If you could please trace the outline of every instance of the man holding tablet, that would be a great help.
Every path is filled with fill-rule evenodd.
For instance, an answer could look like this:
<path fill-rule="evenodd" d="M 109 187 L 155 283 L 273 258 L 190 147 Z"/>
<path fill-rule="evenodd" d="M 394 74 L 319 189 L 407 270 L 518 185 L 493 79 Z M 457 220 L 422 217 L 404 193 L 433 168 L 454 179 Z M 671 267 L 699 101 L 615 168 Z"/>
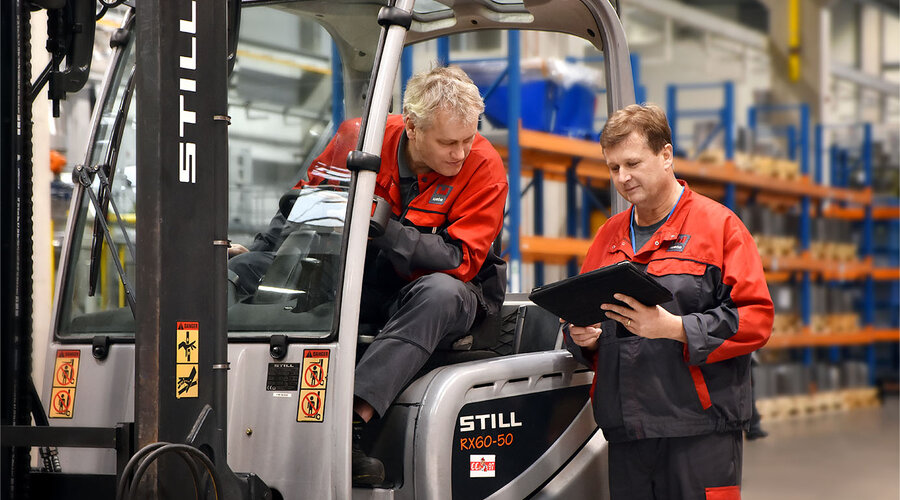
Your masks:
<path fill-rule="evenodd" d="M 633 207 L 611 218 L 597 233 L 582 268 L 582 273 L 627 260 L 672 292 L 673 300 L 649 307 L 629 296 L 615 294 L 618 304 L 602 304 L 608 320 L 587 327 L 567 326 L 565 338 L 569 351 L 595 371 L 592 398 L 595 418 L 609 444 L 610 494 L 613 499 L 740 499 L 742 432 L 751 418 L 750 354 L 768 341 L 773 321 L 773 310 L 760 259 L 752 237 L 735 214 L 717 202 L 696 193 L 674 176 L 671 134 L 664 111 L 653 105 L 631 105 L 612 114 L 603 130 L 601 142 L 614 187 Z"/>

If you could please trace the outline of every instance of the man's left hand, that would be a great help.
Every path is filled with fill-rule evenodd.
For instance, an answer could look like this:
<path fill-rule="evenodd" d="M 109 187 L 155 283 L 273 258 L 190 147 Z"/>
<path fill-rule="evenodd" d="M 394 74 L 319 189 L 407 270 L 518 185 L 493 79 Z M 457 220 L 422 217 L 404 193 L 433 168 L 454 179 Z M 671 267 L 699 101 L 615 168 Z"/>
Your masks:
<path fill-rule="evenodd" d="M 680 316 L 674 315 L 658 305 L 646 306 L 630 296 L 622 294 L 614 294 L 615 299 L 624 302 L 625 306 L 613 304 L 602 304 L 601 309 L 607 311 L 607 317 L 620 323 L 629 331 L 634 334 L 642 337 L 654 339 L 660 338 L 671 339 L 686 343 L 686 336 Z"/>

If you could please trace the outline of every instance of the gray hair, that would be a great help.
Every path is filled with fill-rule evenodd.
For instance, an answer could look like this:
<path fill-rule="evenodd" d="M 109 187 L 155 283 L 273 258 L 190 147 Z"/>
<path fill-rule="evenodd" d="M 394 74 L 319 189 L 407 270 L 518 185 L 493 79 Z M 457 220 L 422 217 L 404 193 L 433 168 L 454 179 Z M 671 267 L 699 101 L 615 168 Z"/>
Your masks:
<path fill-rule="evenodd" d="M 427 72 L 422 72 L 415 75 L 408 81 L 404 96 L 403 113 L 417 125 L 423 128 L 429 127 L 436 112 L 440 109 L 453 113 L 458 118 L 464 121 L 477 121 L 479 116 L 484 111 L 484 103 L 477 87 L 463 70 L 455 66 L 435 68 Z"/>

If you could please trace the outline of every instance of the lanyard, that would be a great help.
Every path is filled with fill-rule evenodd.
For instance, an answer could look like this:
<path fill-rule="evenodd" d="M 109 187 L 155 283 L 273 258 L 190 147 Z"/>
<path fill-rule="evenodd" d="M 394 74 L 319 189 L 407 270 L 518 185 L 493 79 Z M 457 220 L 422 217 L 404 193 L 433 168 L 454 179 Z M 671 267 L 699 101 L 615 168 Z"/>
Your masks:
<path fill-rule="evenodd" d="M 631 217 L 630 232 L 631 242 L 633 250 L 633 254 L 637 255 L 636 241 L 634 229 L 635 224 L 634 215 L 635 208 L 636 207 L 632 206 Z M 675 204 L 663 222 L 663 226 L 671 216 L 674 212 L 684 192 L 684 186 L 681 186 L 681 190 Z"/>

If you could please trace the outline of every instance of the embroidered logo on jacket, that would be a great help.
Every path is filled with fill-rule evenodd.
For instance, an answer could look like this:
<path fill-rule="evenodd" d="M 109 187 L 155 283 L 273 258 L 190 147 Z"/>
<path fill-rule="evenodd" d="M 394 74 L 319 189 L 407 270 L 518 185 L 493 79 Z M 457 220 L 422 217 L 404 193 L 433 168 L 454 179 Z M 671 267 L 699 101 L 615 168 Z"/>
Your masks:
<path fill-rule="evenodd" d="M 686 234 L 679 234 L 676 240 L 668 247 L 667 251 L 672 252 L 683 252 L 691 236 Z"/>
<path fill-rule="evenodd" d="M 449 195 L 452 190 L 452 186 L 438 184 L 436 187 L 431 198 L 428 203 L 430 204 L 443 205 L 449 196 Z"/>

